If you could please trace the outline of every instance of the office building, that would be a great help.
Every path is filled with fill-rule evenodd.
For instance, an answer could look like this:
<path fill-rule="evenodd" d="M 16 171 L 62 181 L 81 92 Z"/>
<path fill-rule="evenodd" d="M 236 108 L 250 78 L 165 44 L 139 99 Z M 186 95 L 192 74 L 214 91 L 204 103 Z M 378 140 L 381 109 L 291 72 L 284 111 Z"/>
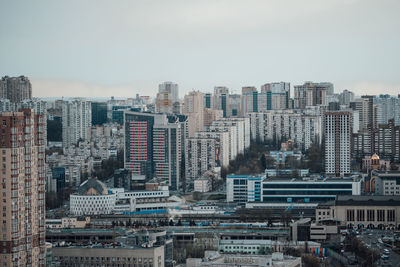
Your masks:
<path fill-rule="evenodd" d="M 0 80 L 0 99 L 9 99 L 11 103 L 19 103 L 23 100 L 32 98 L 32 87 L 30 82 L 28 78 L 24 76 L 15 77 L 11 77 L 5 76 Z"/>
<path fill-rule="evenodd" d="M 63 101 L 62 106 L 62 131 L 63 147 L 67 147 L 73 144 L 76 144 L 80 139 L 85 140 L 87 139 L 88 130 L 92 125 L 91 102 L 83 99 L 74 99 L 72 100 Z"/>
<path fill-rule="evenodd" d="M 178 190 L 180 185 L 181 169 L 181 163 L 185 133 L 185 125 L 186 121 L 185 116 L 183 122 L 176 116 L 168 116 L 165 114 L 141 113 L 141 112 L 125 111 L 125 168 L 132 171 L 133 175 L 145 175 L 148 180 L 156 177 L 168 183 L 172 190 Z"/>
<path fill-rule="evenodd" d="M 320 203 L 334 199 L 339 195 L 360 195 L 362 180 L 358 177 L 354 177 L 347 179 L 332 179 L 310 178 L 305 177 L 298 179 L 288 179 L 266 178 L 260 176 L 240 175 L 227 175 L 227 185 L 226 189 L 227 195 L 227 202 L 238 202 L 242 203 L 247 202 L 285 203 Z"/>
<path fill-rule="evenodd" d="M 350 111 L 337 111 L 335 112 L 325 112 L 325 119 L 325 173 L 329 175 L 342 176 L 350 174 L 351 170 L 352 132 L 352 115 Z"/>
<path fill-rule="evenodd" d="M 2 184 L 2 210 L 3 214 L 2 233 L 0 237 L 0 242 L 2 246 L 0 261 L 0 266 L 45 266 L 45 138 L 44 115 L 37 115 L 30 109 L 21 109 L 17 112 L 5 112 L 1 114 L 2 142 L 0 143 L 2 158 L 2 170 L 1 174 Z"/>
<path fill-rule="evenodd" d="M 91 103 L 91 109 L 92 121 L 92 125 L 101 125 L 107 122 L 107 111 L 108 111 L 107 107 L 107 103 L 103 102 L 95 102 Z"/>

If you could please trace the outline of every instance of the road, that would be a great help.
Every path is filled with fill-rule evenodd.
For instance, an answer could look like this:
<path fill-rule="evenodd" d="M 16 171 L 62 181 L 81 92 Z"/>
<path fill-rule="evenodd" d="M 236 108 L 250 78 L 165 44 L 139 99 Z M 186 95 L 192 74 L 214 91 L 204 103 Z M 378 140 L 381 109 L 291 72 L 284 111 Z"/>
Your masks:
<path fill-rule="evenodd" d="M 391 247 L 382 243 L 378 242 L 379 239 L 382 239 L 382 236 L 392 237 L 393 235 L 392 231 L 378 230 L 371 230 L 369 231 L 365 231 L 358 236 L 359 239 L 363 241 L 366 244 L 364 245 L 371 246 L 369 247 L 376 250 L 381 254 L 379 255 L 383 255 L 384 249 L 388 249 L 390 253 L 389 255 L 389 259 L 385 261 L 381 260 L 378 262 L 378 266 L 387 266 L 400 267 L 400 255 L 393 251 Z"/>

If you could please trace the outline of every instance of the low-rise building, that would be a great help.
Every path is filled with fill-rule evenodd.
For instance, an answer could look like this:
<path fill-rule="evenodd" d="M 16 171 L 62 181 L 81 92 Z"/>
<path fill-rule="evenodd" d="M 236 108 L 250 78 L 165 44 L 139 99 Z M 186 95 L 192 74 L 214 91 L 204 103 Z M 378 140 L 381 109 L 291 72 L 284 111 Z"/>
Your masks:
<path fill-rule="evenodd" d="M 64 217 L 60 219 L 46 219 L 46 228 L 52 229 L 65 228 L 85 228 L 90 222 L 90 217 Z"/>
<path fill-rule="evenodd" d="M 317 215 L 317 222 L 322 220 L 318 218 L 326 219 L 329 216 L 340 221 L 340 222 L 348 227 L 371 228 L 378 228 L 382 229 L 387 228 L 400 228 L 400 196 L 338 196 L 337 199 L 327 202 L 316 209 L 316 213 L 322 212 L 329 213 L 329 215 L 323 216 Z"/>
<path fill-rule="evenodd" d="M 70 195 L 70 208 L 71 214 L 80 216 L 85 215 L 95 215 L 119 213 L 149 210 L 157 210 L 171 208 L 180 206 L 181 202 L 174 199 L 170 199 L 169 191 L 167 186 L 159 186 L 158 190 L 154 191 L 127 191 L 123 188 L 107 188 L 105 184 L 94 178 L 91 178 L 81 184 L 76 193 Z"/>
<path fill-rule="evenodd" d="M 209 179 L 205 178 L 202 178 L 194 180 L 194 190 L 195 192 L 199 192 L 203 193 L 211 191 L 211 184 Z"/>
<path fill-rule="evenodd" d="M 258 255 L 236 254 L 221 254 L 215 251 L 206 251 L 204 259 L 190 258 L 186 260 L 186 267 L 210 266 L 217 267 L 229 267 L 233 266 L 260 267 L 268 266 L 293 267 L 301 267 L 302 265 L 301 258 L 299 257 L 284 256 L 283 253 L 276 252 L 271 255 Z"/>

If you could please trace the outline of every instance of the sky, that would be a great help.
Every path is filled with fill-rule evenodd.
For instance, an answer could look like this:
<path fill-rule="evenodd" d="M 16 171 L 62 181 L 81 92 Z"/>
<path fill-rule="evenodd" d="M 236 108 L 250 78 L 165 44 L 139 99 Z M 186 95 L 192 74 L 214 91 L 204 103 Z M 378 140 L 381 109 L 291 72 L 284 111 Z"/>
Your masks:
<path fill-rule="evenodd" d="M 73 0 L 65 1 L 43 0 L 0 0 L 0 75 L 16 76 L 25 75 L 31 79 L 34 97 L 111 97 L 131 97 L 137 95 L 156 95 L 158 84 L 164 81 L 178 82 L 181 97 L 190 90 L 212 91 L 215 86 L 228 86 L 233 93 L 240 93 L 242 86 L 260 86 L 265 83 L 283 81 L 296 85 L 308 81 L 322 82 L 326 81 L 335 83 L 335 93 L 347 88 L 358 95 L 387 93 L 392 95 L 400 93 L 400 1 L 396 0 L 160 0 Z"/>

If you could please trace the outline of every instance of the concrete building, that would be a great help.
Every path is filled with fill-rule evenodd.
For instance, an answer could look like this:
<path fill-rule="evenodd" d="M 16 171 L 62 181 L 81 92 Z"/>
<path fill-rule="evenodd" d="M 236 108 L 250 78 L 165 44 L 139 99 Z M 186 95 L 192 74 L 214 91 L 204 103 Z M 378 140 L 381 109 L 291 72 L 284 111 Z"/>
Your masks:
<path fill-rule="evenodd" d="M 171 94 L 171 95 L 172 102 L 177 102 L 179 99 L 179 89 L 178 84 L 168 81 L 159 84 L 159 93 L 163 93 L 167 92 L 167 93 Z"/>
<path fill-rule="evenodd" d="M 302 150 L 307 150 L 313 144 L 321 145 L 322 141 L 322 119 L 320 115 L 313 115 L 309 114 L 305 111 L 295 110 L 271 110 L 271 111 L 252 113 L 248 113 L 247 116 L 250 120 L 250 128 L 251 140 L 263 142 L 267 141 L 272 142 L 279 143 L 285 140 L 291 140 Z"/>
<path fill-rule="evenodd" d="M 5 76 L 0 80 L 0 99 L 9 99 L 11 103 L 19 103 L 23 100 L 32 98 L 32 87 L 30 82 L 28 78 L 24 76 L 15 77 L 11 77 Z"/>
<path fill-rule="evenodd" d="M 200 178 L 203 173 L 209 170 L 213 170 L 217 167 L 216 146 L 216 139 L 212 138 L 202 138 L 190 138 L 186 139 L 185 146 L 185 173 L 186 183 L 194 180 Z"/>
<path fill-rule="evenodd" d="M 389 228 L 400 228 L 400 196 L 338 196 L 338 198 L 319 206 L 316 210 L 317 213 L 321 212 L 329 212 L 329 215 L 321 217 L 324 219 L 328 216 L 337 219 L 348 227 L 373 228 L 378 228 L 382 229 Z"/>
<path fill-rule="evenodd" d="M 105 184 L 93 178 L 91 178 L 81 184 L 76 193 L 70 195 L 70 210 L 71 214 L 78 216 L 113 214 L 118 214 L 148 210 L 158 210 L 170 208 L 175 208 L 182 203 L 178 201 L 169 200 L 169 191 L 167 186 L 158 186 L 159 190 L 153 191 L 126 191 L 122 188 L 107 188 Z"/>
<path fill-rule="evenodd" d="M 288 179 L 265 178 L 260 176 L 238 175 L 228 175 L 226 184 L 227 202 L 255 202 L 300 203 L 320 203 L 325 201 L 334 199 L 339 195 L 361 195 L 361 180 L 358 176 L 350 179 L 314 179 L 310 178 Z"/>
<path fill-rule="evenodd" d="M 195 137 L 196 138 L 211 138 L 215 139 L 215 143 L 216 149 L 215 147 L 216 155 L 216 166 L 221 167 L 227 167 L 229 164 L 229 159 L 230 161 L 229 154 L 230 149 L 229 144 L 230 146 L 229 139 L 229 132 L 227 131 L 219 131 L 217 128 L 216 130 L 212 130 L 199 132 L 196 132 Z"/>
<path fill-rule="evenodd" d="M 241 115 L 244 116 L 248 113 L 251 112 L 258 112 L 258 93 L 257 88 L 253 86 L 248 86 L 250 87 L 242 87 L 241 106 Z"/>
<path fill-rule="evenodd" d="M 228 88 L 223 86 L 219 86 L 214 88 L 213 105 L 213 109 L 222 110 L 223 112 L 223 117 L 228 117 L 230 113 L 229 108 L 229 90 Z"/>
<path fill-rule="evenodd" d="M 351 112 L 345 111 L 340 111 L 336 112 L 325 112 L 325 173 L 329 175 L 342 176 L 350 174 L 351 170 L 352 132 L 352 116 Z"/>
<path fill-rule="evenodd" d="M 179 103 L 178 105 L 179 99 L 178 84 L 171 82 L 165 82 L 159 85 L 159 91 L 156 96 L 156 102 L 155 111 L 158 113 L 164 113 L 173 114 L 175 110 L 176 111 L 180 111 Z"/>
<path fill-rule="evenodd" d="M 233 118 L 236 117 L 241 116 L 242 112 L 242 96 L 239 94 L 230 94 L 229 97 L 229 112 L 227 117 Z"/>
<path fill-rule="evenodd" d="M 308 106 L 327 105 L 326 99 L 326 95 L 333 91 L 333 85 L 329 83 L 320 83 L 306 82 L 302 85 L 294 86 L 294 108 L 299 109 L 303 109 Z"/>
<path fill-rule="evenodd" d="M 354 93 L 348 90 L 343 90 L 343 92 L 339 94 L 339 103 L 340 105 L 344 105 L 349 106 L 351 101 L 352 103 L 354 100 Z"/>
<path fill-rule="evenodd" d="M 396 162 L 400 160 L 400 126 L 395 126 L 394 120 L 389 120 L 388 124 L 380 124 L 372 131 L 368 130 L 364 130 L 357 133 L 353 135 L 353 146 L 354 156 L 359 159 L 363 158 L 363 157 L 372 155 L 373 153 L 377 153 L 382 159 L 389 160 L 392 162 Z"/>
<path fill-rule="evenodd" d="M 91 102 L 83 99 L 74 99 L 72 100 L 63 101 L 62 106 L 62 131 L 63 147 L 67 147 L 78 142 L 79 139 L 86 140 L 88 128 L 92 127 Z"/>
<path fill-rule="evenodd" d="M 183 113 L 187 116 L 188 116 L 188 125 L 189 137 L 194 137 L 195 132 L 204 130 L 204 94 L 198 91 L 193 91 L 184 96 L 184 109 Z"/>
<path fill-rule="evenodd" d="M 125 266 L 152 266 L 163 267 L 165 266 L 164 257 L 164 246 L 152 247 L 130 246 L 115 246 L 111 245 L 105 246 L 98 245 L 87 247 L 82 246 L 62 247 L 53 247 L 53 259 L 59 261 L 61 266 L 110 266 L 114 265 Z"/>
<path fill-rule="evenodd" d="M 211 183 L 209 179 L 205 178 L 194 179 L 194 192 L 199 192 L 203 193 L 211 191 Z"/>
<path fill-rule="evenodd" d="M 258 111 L 274 110 L 278 110 L 289 109 L 290 91 L 290 83 L 284 82 L 277 82 L 273 83 L 267 83 L 261 86 L 261 93 L 259 99 L 258 105 L 259 107 Z"/>
<path fill-rule="evenodd" d="M 2 247 L 2 253 L 0 260 L 0 266 L 45 266 L 45 144 L 45 138 L 44 115 L 37 115 L 30 109 L 22 109 L 17 112 L 3 112 L 0 117 L 2 132 L 2 140 L 0 147 L 2 158 L 2 170 L 1 174 L 2 184 L 2 209 L 3 213 L 2 234 L 0 240 Z"/>
<path fill-rule="evenodd" d="M 265 267 L 269 266 L 276 267 L 302 267 L 302 262 L 300 257 L 295 258 L 290 256 L 284 256 L 283 253 L 274 253 L 271 255 L 259 255 L 237 254 L 221 254 L 215 251 L 206 251 L 204 259 L 190 258 L 186 260 L 186 267 L 210 266 L 215 267 L 228 267 L 235 266 L 258 267 Z"/>
<path fill-rule="evenodd" d="M 398 97 L 393 97 L 389 95 L 384 95 L 380 94 L 375 100 L 377 114 L 376 115 L 377 120 L 377 124 L 387 124 L 390 120 L 394 120 L 394 124 L 399 127 L 400 123 L 400 98 Z"/>

